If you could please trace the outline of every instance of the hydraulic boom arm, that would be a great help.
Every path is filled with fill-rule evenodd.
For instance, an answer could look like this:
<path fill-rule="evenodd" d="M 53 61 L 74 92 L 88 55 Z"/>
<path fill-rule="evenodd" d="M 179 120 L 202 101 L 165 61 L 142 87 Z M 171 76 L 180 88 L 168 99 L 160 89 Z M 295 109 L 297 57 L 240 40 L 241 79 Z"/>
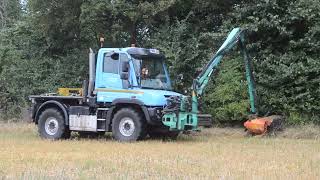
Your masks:
<path fill-rule="evenodd" d="M 241 50 L 244 57 L 245 66 L 246 72 L 246 77 L 247 81 L 250 100 L 250 109 L 252 114 L 257 114 L 256 110 L 255 97 L 255 90 L 250 60 L 244 43 L 244 36 L 243 31 L 239 28 L 234 28 L 228 36 L 226 40 L 223 44 L 218 51 L 210 61 L 203 69 L 197 78 L 193 80 L 192 94 L 191 113 L 188 109 L 189 100 L 186 96 L 182 96 L 182 98 L 177 100 L 174 97 L 168 100 L 169 104 L 164 111 L 165 113 L 162 119 L 163 124 L 169 127 L 169 129 L 173 131 L 178 130 L 198 130 L 198 117 L 199 113 L 198 108 L 198 97 L 202 95 L 205 89 L 208 84 L 210 78 L 217 67 L 226 53 L 228 53 L 234 46 L 238 44 Z"/>
<path fill-rule="evenodd" d="M 164 111 L 165 113 L 162 119 L 163 124 L 169 127 L 170 131 L 193 130 L 198 130 L 198 119 L 199 115 L 198 106 L 198 97 L 202 95 L 204 91 L 208 84 L 209 80 L 213 73 L 217 68 L 222 59 L 234 46 L 239 45 L 240 49 L 243 54 L 249 95 L 250 101 L 250 108 L 251 114 L 255 116 L 258 114 L 256 108 L 256 93 L 255 89 L 253 76 L 252 72 L 251 61 L 246 48 L 244 38 L 244 31 L 239 28 L 236 28 L 232 30 L 223 44 L 207 65 L 203 68 L 201 73 L 199 74 L 197 78 L 193 80 L 192 93 L 191 112 L 189 111 L 189 107 L 190 102 L 189 98 L 185 96 L 177 97 L 173 97 L 168 100 L 169 104 Z M 279 116 L 269 116 L 271 117 L 258 118 L 251 120 L 246 121 L 244 125 L 250 134 L 255 135 L 259 135 L 264 134 L 268 132 L 274 132 L 282 129 L 283 121 L 283 117 Z"/>
<path fill-rule="evenodd" d="M 232 30 L 223 44 L 219 49 L 210 62 L 206 65 L 202 71 L 198 76 L 193 82 L 192 105 L 192 111 L 197 113 L 198 109 L 197 96 L 201 96 L 203 93 L 208 83 L 211 76 L 221 61 L 225 54 L 229 52 L 232 48 L 238 44 L 241 50 L 244 57 L 245 66 L 246 72 L 246 77 L 247 81 L 250 100 L 250 109 L 252 114 L 256 114 L 255 93 L 255 89 L 251 66 L 250 59 L 247 53 L 247 50 L 244 41 L 244 31 L 239 28 L 236 28 Z"/>

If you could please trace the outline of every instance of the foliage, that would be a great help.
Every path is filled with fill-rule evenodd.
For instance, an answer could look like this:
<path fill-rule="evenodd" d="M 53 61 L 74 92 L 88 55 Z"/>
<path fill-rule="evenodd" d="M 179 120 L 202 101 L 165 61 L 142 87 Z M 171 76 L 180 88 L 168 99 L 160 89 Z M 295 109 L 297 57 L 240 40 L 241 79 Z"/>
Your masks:
<path fill-rule="evenodd" d="M 319 122 L 320 96 L 319 84 L 320 66 L 319 56 L 320 40 L 320 16 L 319 12 L 320 6 L 318 1 L 312 0 L 280 1 L 278 0 L 258 1 L 253 1 L 237 6 L 225 23 L 228 28 L 236 23 L 240 23 L 242 27 L 246 27 L 249 31 L 249 36 L 251 47 L 251 54 L 255 57 L 254 61 L 256 73 L 256 79 L 259 87 L 258 92 L 260 96 L 260 104 L 266 107 L 261 111 L 282 112 L 288 115 L 299 114 L 306 119 L 313 119 Z M 303 117 L 298 120 L 303 122 Z"/>
<path fill-rule="evenodd" d="M 194 30 L 189 26 L 191 25 L 185 20 L 179 21 L 175 24 L 167 28 L 160 29 L 158 32 L 153 35 L 149 43 L 158 48 L 165 53 L 168 60 L 168 64 L 170 67 L 171 75 L 176 74 L 184 74 L 184 84 L 178 88 L 182 93 L 184 90 L 188 90 L 191 85 L 195 73 L 191 73 L 198 67 L 202 65 L 201 61 L 208 58 L 208 53 L 203 53 L 207 51 L 202 41 L 205 38 L 191 32 Z"/>
<path fill-rule="evenodd" d="M 36 28 L 39 30 L 37 35 L 38 35 L 44 38 L 38 42 L 43 48 L 42 48 L 49 56 L 62 55 L 79 46 L 80 29 L 79 24 L 79 18 L 81 11 L 80 7 L 82 3 L 82 0 L 75 0 L 71 1 L 67 0 L 49 0 L 45 1 L 35 0 L 28 0 L 28 9 L 29 7 L 28 18 L 29 22 Z"/>
<path fill-rule="evenodd" d="M 320 63 L 319 59 L 320 41 L 320 5 L 317 0 L 292 0 L 288 1 L 270 0 L 245 1 L 241 0 L 218 1 L 194 0 L 116 0 L 72 0 L 50 0 L 46 1 L 36 0 L 28 0 L 24 10 L 18 1 L 1 0 L 0 5 L 1 21 L 0 34 L 0 108 L 7 117 L 18 115 L 22 107 L 28 104 L 28 95 L 52 92 L 58 87 L 65 86 L 81 86 L 81 80 L 86 78 L 87 72 L 86 52 L 89 47 L 96 49 L 100 46 L 99 37 L 104 36 L 106 40 L 104 47 L 120 47 L 129 46 L 133 43 L 141 47 L 152 47 L 159 48 L 166 55 L 169 67 L 172 75 L 184 74 L 184 83 L 176 85 L 177 91 L 184 92 L 190 89 L 195 70 L 204 66 L 219 46 L 228 32 L 234 27 L 239 26 L 247 29 L 249 52 L 253 58 L 261 114 L 270 113 L 281 113 L 287 115 L 290 123 L 294 124 L 312 121 L 319 122 L 320 98 Z M 238 55 L 229 57 L 221 66 L 203 97 L 204 109 L 214 115 L 215 119 L 222 120 L 241 120 L 247 115 L 248 100 L 242 65 Z"/>
<path fill-rule="evenodd" d="M 207 112 L 213 115 L 215 121 L 228 121 L 243 120 L 247 118 L 249 114 L 248 113 L 250 108 L 249 104 L 249 100 L 247 88 L 244 75 L 244 68 L 243 61 L 242 57 L 238 58 L 228 59 L 223 62 L 218 70 L 214 79 L 209 86 L 205 96 L 204 101 L 206 105 L 206 112 Z M 241 56 L 240 54 L 237 56 Z"/>
<path fill-rule="evenodd" d="M 4 28 L 9 27 L 21 16 L 21 7 L 19 3 L 19 0 L 1 0 L 0 3 L 0 30 Z"/>

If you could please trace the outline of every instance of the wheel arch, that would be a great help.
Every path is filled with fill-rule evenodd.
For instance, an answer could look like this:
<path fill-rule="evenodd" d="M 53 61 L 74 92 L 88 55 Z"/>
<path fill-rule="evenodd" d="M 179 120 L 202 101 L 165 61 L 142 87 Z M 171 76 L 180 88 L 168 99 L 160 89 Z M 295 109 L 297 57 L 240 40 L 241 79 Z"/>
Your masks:
<path fill-rule="evenodd" d="M 147 109 L 143 102 L 139 100 L 135 99 L 123 98 L 119 98 L 121 99 L 116 99 L 112 102 L 111 106 L 112 106 L 109 110 L 107 114 L 107 119 L 110 119 L 110 124 L 112 123 L 112 119 L 115 113 L 119 110 L 123 108 L 129 107 L 133 108 L 132 107 L 140 111 L 143 115 L 148 123 L 150 123 L 150 117 Z"/>
<path fill-rule="evenodd" d="M 38 124 L 39 117 L 42 112 L 46 109 L 51 108 L 55 108 L 60 111 L 61 111 L 64 117 L 65 123 L 67 125 L 69 125 L 68 118 L 67 106 L 64 104 L 58 101 L 52 100 L 48 100 L 50 101 L 47 101 L 40 105 L 40 106 L 36 112 L 35 117 L 35 123 Z"/>

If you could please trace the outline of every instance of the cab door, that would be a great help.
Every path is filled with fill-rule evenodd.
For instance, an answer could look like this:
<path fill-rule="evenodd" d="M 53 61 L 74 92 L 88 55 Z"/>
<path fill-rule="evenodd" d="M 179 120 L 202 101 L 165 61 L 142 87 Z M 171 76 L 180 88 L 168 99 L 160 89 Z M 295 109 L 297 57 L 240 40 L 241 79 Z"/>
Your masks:
<path fill-rule="evenodd" d="M 122 70 L 122 61 L 128 61 L 128 59 L 127 55 L 123 53 L 114 52 L 104 53 L 102 64 L 101 63 L 102 67 L 101 66 L 102 71 L 99 75 L 98 80 L 99 81 L 96 86 L 97 97 L 97 101 L 100 102 L 112 102 L 114 99 L 119 98 L 123 98 L 124 93 L 121 93 L 124 88 L 124 84 L 122 79 L 120 75 Z"/>
<path fill-rule="evenodd" d="M 99 88 L 114 89 L 122 89 L 122 81 L 120 78 L 120 60 L 119 53 L 113 52 L 109 53 L 104 54 L 101 77 L 100 84 L 101 87 L 97 87 Z"/>

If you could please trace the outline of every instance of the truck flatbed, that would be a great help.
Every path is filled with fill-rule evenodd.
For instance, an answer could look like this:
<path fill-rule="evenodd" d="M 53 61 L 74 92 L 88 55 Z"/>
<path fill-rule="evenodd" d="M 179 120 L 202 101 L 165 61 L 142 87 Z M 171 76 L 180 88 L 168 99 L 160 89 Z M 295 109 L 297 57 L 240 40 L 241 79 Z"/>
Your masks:
<path fill-rule="evenodd" d="M 79 100 L 83 99 L 83 96 L 63 96 L 53 95 L 55 96 L 47 95 L 33 95 L 29 96 L 29 99 L 47 99 L 45 100 L 50 99 L 70 99 Z"/>

